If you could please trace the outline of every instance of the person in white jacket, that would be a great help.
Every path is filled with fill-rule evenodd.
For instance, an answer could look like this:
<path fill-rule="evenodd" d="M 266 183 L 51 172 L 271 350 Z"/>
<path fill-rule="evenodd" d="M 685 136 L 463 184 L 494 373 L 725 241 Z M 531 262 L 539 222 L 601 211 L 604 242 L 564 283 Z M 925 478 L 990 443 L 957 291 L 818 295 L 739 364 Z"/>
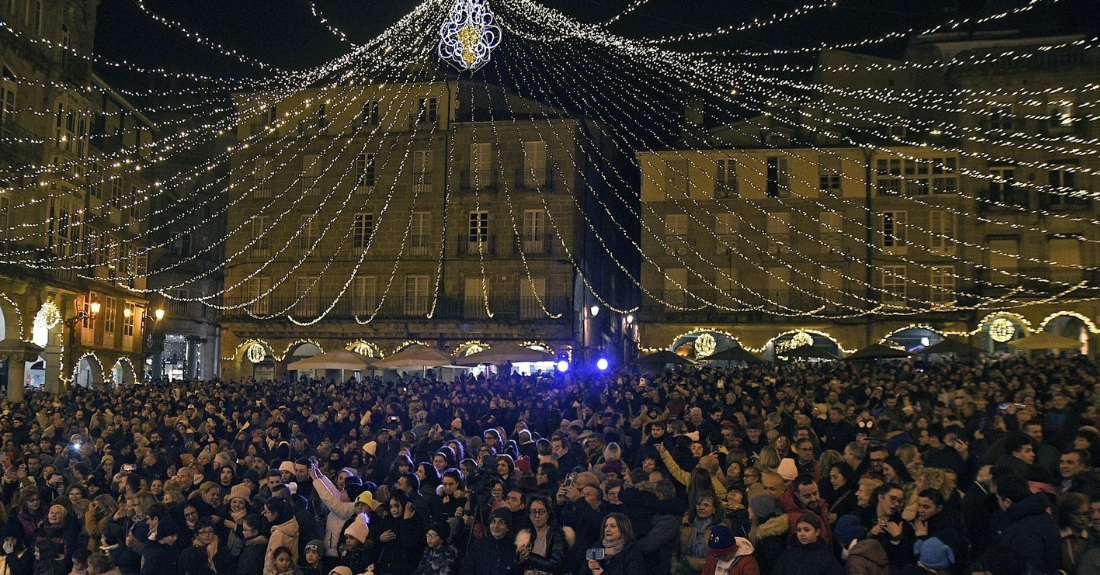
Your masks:
<path fill-rule="evenodd" d="M 325 507 L 329 510 L 326 520 L 326 530 L 324 540 L 325 548 L 324 553 L 327 558 L 338 558 L 343 528 L 348 519 L 359 513 L 368 513 L 372 511 L 371 505 L 373 498 L 368 501 L 359 501 L 362 490 L 362 486 L 357 477 L 350 476 L 345 479 L 345 491 L 338 490 L 328 477 L 322 473 L 315 462 L 311 467 L 309 473 L 315 490 Z"/>

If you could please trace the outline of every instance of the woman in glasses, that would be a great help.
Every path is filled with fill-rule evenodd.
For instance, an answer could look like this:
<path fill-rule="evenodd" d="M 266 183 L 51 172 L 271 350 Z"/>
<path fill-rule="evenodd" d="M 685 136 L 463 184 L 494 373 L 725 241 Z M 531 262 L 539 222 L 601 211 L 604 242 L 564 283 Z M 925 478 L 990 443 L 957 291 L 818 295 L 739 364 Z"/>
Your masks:
<path fill-rule="evenodd" d="M 516 539 L 517 557 L 517 571 L 522 575 L 544 574 L 561 575 L 565 569 L 565 559 L 570 529 L 564 529 L 556 524 L 550 514 L 550 503 L 545 497 L 537 496 L 531 498 L 528 504 L 528 516 L 532 527 L 520 531 Z"/>

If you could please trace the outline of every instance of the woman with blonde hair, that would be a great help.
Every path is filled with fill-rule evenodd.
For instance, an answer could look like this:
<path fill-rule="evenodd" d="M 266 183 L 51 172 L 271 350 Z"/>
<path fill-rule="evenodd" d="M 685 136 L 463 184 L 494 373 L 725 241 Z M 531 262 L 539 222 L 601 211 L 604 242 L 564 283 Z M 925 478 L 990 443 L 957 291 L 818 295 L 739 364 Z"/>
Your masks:
<path fill-rule="evenodd" d="M 920 474 L 915 475 L 914 488 L 907 501 L 902 516 L 907 521 L 912 521 L 917 515 L 917 495 L 926 489 L 933 489 L 939 491 L 943 497 L 946 506 L 951 508 L 959 502 L 956 496 L 956 483 L 943 469 L 926 467 L 921 470 Z"/>
<path fill-rule="evenodd" d="M 761 449 L 754 466 L 758 470 L 762 472 L 769 471 L 773 471 L 778 468 L 781 461 L 780 456 L 775 447 L 769 445 Z"/>
<path fill-rule="evenodd" d="M 705 491 L 698 494 L 694 500 L 694 504 L 685 516 L 685 521 L 680 533 L 680 565 L 679 574 L 684 575 L 696 575 L 700 574 L 708 558 L 708 544 L 712 528 L 717 525 L 729 526 L 724 517 L 724 508 L 721 500 L 713 492 Z"/>
<path fill-rule="evenodd" d="M 106 494 L 100 494 L 88 506 L 84 516 L 84 528 L 88 535 L 89 539 L 87 547 L 89 551 L 94 552 L 99 550 L 101 536 L 112 519 L 113 515 L 118 511 L 119 505 L 114 498 Z"/>

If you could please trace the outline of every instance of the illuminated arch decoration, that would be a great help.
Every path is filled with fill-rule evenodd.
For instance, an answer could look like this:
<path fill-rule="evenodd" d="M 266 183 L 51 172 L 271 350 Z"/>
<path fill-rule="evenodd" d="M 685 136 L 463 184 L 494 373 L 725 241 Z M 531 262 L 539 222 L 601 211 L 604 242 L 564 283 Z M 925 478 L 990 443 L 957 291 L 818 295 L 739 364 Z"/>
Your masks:
<path fill-rule="evenodd" d="M 1046 326 L 1052 321 L 1060 317 L 1066 316 L 1078 319 L 1083 323 L 1088 331 L 1093 334 L 1098 334 L 1100 332 L 1095 323 L 1086 316 L 1078 312 L 1064 310 L 1052 314 L 1043 319 L 1037 327 L 1037 331 L 1045 331 Z"/>
<path fill-rule="evenodd" d="M 464 357 L 483 351 L 490 349 L 492 346 L 479 340 L 472 340 L 463 343 L 456 347 L 452 354 L 455 357 Z"/>
<path fill-rule="evenodd" d="M 739 346 L 744 347 L 738 337 L 727 331 L 721 329 L 700 327 L 696 327 L 691 330 L 682 333 L 674 337 L 667 348 L 642 348 L 639 342 L 639 348 L 648 353 L 664 350 L 673 350 L 681 340 L 695 336 L 695 338 L 704 333 L 709 333 L 712 337 L 716 334 L 722 335 L 728 338 Z"/>
<path fill-rule="evenodd" d="M 306 344 L 311 344 L 317 347 L 320 354 L 324 354 L 324 347 L 316 341 L 311 339 L 299 339 L 287 345 L 281 356 L 276 358 L 277 360 L 281 361 L 289 357 L 292 350 L 301 345 Z"/>
<path fill-rule="evenodd" d="M 132 379 L 132 383 L 136 383 L 140 381 L 138 377 L 138 373 L 129 357 L 120 357 L 115 363 L 111 371 L 113 376 L 115 366 L 122 368 L 124 371 L 128 366 Z M 111 382 L 117 385 L 121 385 L 126 382 L 115 382 L 112 377 Z"/>
<path fill-rule="evenodd" d="M 14 314 L 17 319 L 18 330 L 18 338 L 25 343 L 30 341 L 25 339 L 26 335 L 24 329 L 22 313 L 18 306 L 16 304 L 6 293 L 0 292 L 0 298 L 9 305 L 3 307 L 14 311 Z M 6 339 L 6 330 L 4 333 L 0 333 L 0 338 Z M 4 323 L 8 322 L 7 314 L 4 312 Z"/>
<path fill-rule="evenodd" d="M 264 340 L 250 339 L 238 345 L 235 349 L 233 356 L 221 358 L 226 361 L 233 361 L 241 357 L 247 357 L 247 352 L 253 345 L 257 345 L 264 349 L 267 354 L 274 356 L 273 347 Z"/>
<path fill-rule="evenodd" d="M 489 61 L 492 50 L 499 45 L 502 36 L 500 28 L 493 22 L 493 14 L 488 8 L 484 0 L 457 0 L 452 8 L 450 13 L 440 30 L 441 38 L 438 47 L 439 56 L 461 71 L 475 71 L 483 66 Z"/>
<path fill-rule="evenodd" d="M 911 330 L 925 330 L 933 333 L 940 337 L 940 340 L 945 339 L 949 333 L 937 329 L 927 324 L 911 324 L 895 330 L 878 341 L 879 344 L 901 349 L 907 347 L 903 342 L 892 338 Z M 929 346 L 935 342 L 929 341 Z"/>
<path fill-rule="evenodd" d="M 431 347 L 426 343 L 422 341 L 418 340 L 406 340 L 394 349 L 392 353 L 397 353 L 404 349 L 413 345 L 421 345 L 427 347 Z"/>
<path fill-rule="evenodd" d="M 361 340 L 359 340 L 349 344 L 346 348 L 349 351 L 373 358 L 383 358 L 384 355 L 381 349 L 375 344 Z"/>
<path fill-rule="evenodd" d="M 778 334 L 772 338 L 761 348 L 757 349 L 749 348 L 744 349 L 756 353 L 764 353 L 769 346 L 775 346 L 777 354 L 780 351 L 775 344 L 778 340 L 786 336 L 791 335 L 793 341 L 793 337 L 800 333 L 812 336 L 819 336 L 835 344 L 838 350 L 846 355 L 856 352 L 855 348 L 850 350 L 843 347 L 837 339 L 827 332 L 813 329 L 797 329 L 786 331 Z"/>
<path fill-rule="evenodd" d="M 75 361 L 68 381 L 74 385 L 76 385 L 79 367 L 85 359 L 89 359 L 89 364 L 92 365 L 91 360 L 94 360 L 95 363 L 93 367 L 98 366 L 99 375 L 101 380 L 105 371 L 102 362 L 94 352 L 87 352 Z"/>
<path fill-rule="evenodd" d="M 975 329 L 967 335 L 974 335 L 986 329 L 989 324 L 1001 318 L 1005 318 L 1014 321 L 1023 327 L 1023 332 L 1026 336 L 1027 332 L 1033 331 L 1030 321 L 1020 314 L 1009 312 L 998 312 L 987 315 L 980 321 Z"/>
<path fill-rule="evenodd" d="M 544 351 L 551 354 L 555 353 L 553 348 L 545 342 L 541 341 L 526 341 L 519 344 L 521 347 L 525 347 L 536 350 L 540 351 Z"/>
<path fill-rule="evenodd" d="M 1013 339 L 1017 332 L 1016 326 L 1010 319 L 1003 317 L 998 317 L 988 324 L 988 329 L 989 337 L 994 341 L 1000 343 L 1005 343 Z"/>

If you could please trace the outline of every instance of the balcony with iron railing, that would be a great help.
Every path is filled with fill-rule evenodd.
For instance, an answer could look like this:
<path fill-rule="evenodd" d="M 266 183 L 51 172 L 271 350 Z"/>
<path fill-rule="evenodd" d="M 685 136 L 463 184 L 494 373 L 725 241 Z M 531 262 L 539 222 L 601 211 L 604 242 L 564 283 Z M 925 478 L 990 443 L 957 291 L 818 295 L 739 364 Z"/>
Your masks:
<path fill-rule="evenodd" d="M 521 251 L 524 256 L 551 256 L 553 251 L 551 234 L 517 234 L 513 236 L 512 255 L 519 255 Z"/>
<path fill-rule="evenodd" d="M 528 169 L 520 168 L 515 170 L 514 178 L 515 186 L 518 190 L 537 190 L 547 192 L 555 191 L 555 184 L 552 171 L 548 168 L 540 168 Z"/>
<path fill-rule="evenodd" d="M 557 322 L 568 322 L 572 320 L 567 312 L 571 307 L 571 299 L 567 296 L 556 296 L 537 298 L 533 296 L 522 297 L 490 295 L 487 302 L 483 296 L 444 296 L 433 302 L 432 296 L 407 296 L 403 294 L 391 294 L 379 305 L 380 297 L 344 297 L 325 316 L 335 320 L 348 320 L 357 316 L 361 318 L 374 314 L 375 320 L 424 318 L 434 307 L 433 320 L 487 320 L 491 321 L 512 320 Z M 248 319 L 250 314 L 260 315 L 280 312 L 289 308 L 289 314 L 299 319 L 310 319 L 333 305 L 332 298 L 314 297 L 296 298 L 298 297 L 268 297 L 241 308 L 223 310 L 223 318 Z M 226 298 L 225 304 L 231 308 L 247 303 L 251 298 L 238 296 Z"/>
<path fill-rule="evenodd" d="M 457 237 L 458 255 L 462 257 L 496 256 L 495 235 L 490 234 L 484 235 L 461 235 Z"/>
<path fill-rule="evenodd" d="M 493 191 L 497 190 L 498 174 L 497 170 L 463 170 L 460 176 L 460 189 L 465 190 Z"/>

